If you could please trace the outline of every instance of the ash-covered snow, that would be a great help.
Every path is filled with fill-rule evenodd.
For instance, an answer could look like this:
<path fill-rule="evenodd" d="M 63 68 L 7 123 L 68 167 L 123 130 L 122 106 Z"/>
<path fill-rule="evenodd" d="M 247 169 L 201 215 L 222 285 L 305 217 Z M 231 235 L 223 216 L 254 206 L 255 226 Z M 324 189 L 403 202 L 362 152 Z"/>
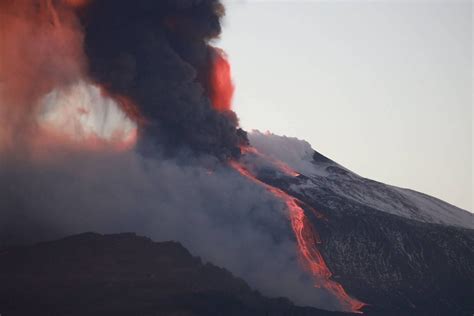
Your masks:
<path fill-rule="evenodd" d="M 474 214 L 433 197 L 414 191 L 380 183 L 360 176 L 341 166 L 313 150 L 308 142 L 294 138 L 267 133 L 263 133 L 254 130 L 249 135 L 250 142 L 259 152 L 284 162 L 301 174 L 307 177 L 306 181 L 302 181 L 298 184 L 292 184 L 290 189 L 302 195 L 314 198 L 320 192 L 329 190 L 334 194 L 357 203 L 365 205 L 377 210 L 399 216 L 424 222 L 448 225 L 474 229 Z"/>
<path fill-rule="evenodd" d="M 248 136 L 251 144 L 253 146 L 261 153 L 265 155 L 279 160 L 285 163 L 299 173 L 308 176 L 315 175 L 326 176 L 330 174 L 326 171 L 326 167 L 335 163 L 329 160 L 325 163 L 315 164 L 313 160 L 314 151 L 308 142 L 294 137 L 280 136 L 269 132 L 263 133 L 257 130 L 253 130 Z"/>

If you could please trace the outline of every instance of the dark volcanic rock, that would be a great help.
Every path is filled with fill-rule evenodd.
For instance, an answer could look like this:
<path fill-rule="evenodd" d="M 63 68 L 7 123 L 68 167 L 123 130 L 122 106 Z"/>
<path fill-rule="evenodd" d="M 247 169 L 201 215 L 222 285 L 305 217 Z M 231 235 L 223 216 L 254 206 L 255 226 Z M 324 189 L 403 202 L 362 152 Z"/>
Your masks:
<path fill-rule="evenodd" d="M 321 250 L 330 268 L 335 275 L 335 279 L 342 283 L 351 294 L 372 305 L 365 310 L 382 311 L 387 315 L 389 311 L 394 315 L 471 315 L 474 310 L 474 232 L 465 229 L 434 224 L 422 223 L 379 212 L 372 214 L 368 210 L 366 215 L 350 213 L 342 214 L 338 212 L 327 213 L 327 222 L 313 221 L 323 240 Z"/>
<path fill-rule="evenodd" d="M 474 315 L 474 214 L 431 196 L 419 192 L 382 183 L 362 177 L 313 150 L 309 143 L 292 138 L 256 132 L 249 135 L 251 144 L 261 153 L 282 161 L 299 173 L 295 178 L 277 168 L 272 174 L 247 158 L 260 180 L 278 188 L 299 199 L 309 221 L 318 235 L 320 241 L 317 245 L 335 281 L 339 282 L 350 295 L 368 304 L 362 311 L 369 315 Z"/>
<path fill-rule="evenodd" d="M 285 299 L 269 299 L 252 290 L 245 282 L 232 276 L 230 272 L 210 264 L 203 264 L 199 258 L 193 257 L 181 244 L 174 242 L 166 242 L 156 243 L 149 239 L 131 234 L 101 235 L 90 232 L 56 241 L 0 250 L 0 314 L 5 316 L 20 315 L 191 315 L 350 315 L 343 313 L 333 313 L 310 308 L 297 307 Z"/>
<path fill-rule="evenodd" d="M 301 176 L 296 179 L 273 179 L 266 177 L 263 181 L 279 187 L 298 198 L 306 204 L 306 214 L 316 229 L 322 241 L 318 246 L 329 268 L 333 273 L 333 279 L 342 284 L 349 294 L 368 304 L 364 309 L 365 313 L 371 315 L 474 315 L 474 230 L 466 228 L 418 221 L 378 210 L 333 191 L 326 178 L 314 176 L 310 178 Z M 309 206 L 315 209 L 324 216 L 324 220 L 315 217 Z"/>

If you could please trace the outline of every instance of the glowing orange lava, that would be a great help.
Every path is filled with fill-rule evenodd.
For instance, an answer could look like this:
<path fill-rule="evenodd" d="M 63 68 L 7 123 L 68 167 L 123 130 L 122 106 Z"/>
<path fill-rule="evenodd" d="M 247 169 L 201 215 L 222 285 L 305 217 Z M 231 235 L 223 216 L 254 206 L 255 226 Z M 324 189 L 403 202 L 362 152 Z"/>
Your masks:
<path fill-rule="evenodd" d="M 234 85 L 231 78 L 231 68 L 224 51 L 217 48 L 213 48 L 212 60 L 213 64 L 210 76 L 210 89 L 209 94 L 213 107 L 218 111 L 227 111 L 231 109 L 232 101 L 234 90 Z"/>
<path fill-rule="evenodd" d="M 292 228 L 295 234 L 300 254 L 300 258 L 305 267 L 309 270 L 316 282 L 315 287 L 323 287 L 336 296 L 342 306 L 349 311 L 361 313 L 360 310 L 365 304 L 349 296 L 341 285 L 331 279 L 332 275 L 316 245 L 321 243 L 319 237 L 312 227 L 306 217 L 303 208 L 299 205 L 303 204 L 300 200 L 291 196 L 282 190 L 265 183 L 252 174 L 249 170 L 237 161 L 230 161 L 230 165 L 241 174 L 252 181 L 262 186 L 276 197 L 284 202 L 288 209 Z"/>

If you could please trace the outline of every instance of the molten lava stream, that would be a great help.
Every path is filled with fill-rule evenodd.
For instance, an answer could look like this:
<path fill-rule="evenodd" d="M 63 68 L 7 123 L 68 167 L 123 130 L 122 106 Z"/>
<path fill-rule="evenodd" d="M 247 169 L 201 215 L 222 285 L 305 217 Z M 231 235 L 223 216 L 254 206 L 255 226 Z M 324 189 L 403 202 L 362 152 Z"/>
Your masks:
<path fill-rule="evenodd" d="M 231 167 L 250 180 L 262 186 L 276 197 L 284 202 L 288 209 L 292 228 L 295 234 L 301 258 L 304 265 L 308 268 L 312 275 L 317 281 L 322 283 L 321 285 L 338 298 L 339 302 L 346 308 L 351 311 L 361 313 L 360 310 L 365 304 L 349 296 L 341 285 L 331 279 L 332 274 L 326 264 L 315 244 L 320 243 L 319 238 L 312 228 L 306 217 L 303 209 L 299 206 L 302 202 L 296 198 L 291 196 L 282 190 L 272 186 L 260 180 L 255 176 L 246 168 L 237 161 L 230 161 Z M 315 287 L 321 287 L 317 283 Z"/>

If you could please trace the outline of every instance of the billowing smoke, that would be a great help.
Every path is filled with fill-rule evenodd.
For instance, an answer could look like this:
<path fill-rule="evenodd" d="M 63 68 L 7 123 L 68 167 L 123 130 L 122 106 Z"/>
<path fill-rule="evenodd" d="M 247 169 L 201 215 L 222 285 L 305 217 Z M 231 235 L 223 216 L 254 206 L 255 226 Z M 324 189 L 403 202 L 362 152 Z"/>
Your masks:
<path fill-rule="evenodd" d="M 347 309 L 328 287 L 315 288 L 312 277 L 300 264 L 299 242 L 293 233 L 288 214 L 289 203 L 302 212 L 296 200 L 280 190 L 258 182 L 253 175 L 241 176 L 247 172 L 237 161 L 242 149 L 249 152 L 247 134 L 238 127 L 238 120 L 231 108 L 233 86 L 225 53 L 208 43 L 220 35 L 220 20 L 225 11 L 219 0 L 136 0 L 0 0 L 0 246 L 49 239 L 86 231 L 105 233 L 132 231 L 159 240 L 177 240 L 205 259 L 228 269 L 267 295 L 288 297 L 297 303 L 335 309 Z M 278 160 L 254 152 L 244 159 L 256 165 L 262 163 L 282 172 L 282 176 L 293 177 L 295 172 Z M 304 229 L 303 217 L 298 227 Z"/>
<path fill-rule="evenodd" d="M 92 81 L 88 75 L 87 60 L 83 50 L 83 31 L 76 11 L 86 5 L 89 1 L 69 0 L 0 0 L 0 162 L 8 155 L 36 155 L 59 143 L 94 148 L 110 145 L 117 148 L 128 148 L 136 141 L 138 116 L 133 104 L 128 97 L 108 92 L 105 88 Z"/>
<path fill-rule="evenodd" d="M 220 20 L 224 13 L 223 5 L 217 0 L 150 1 L 146 0 L 135 1 L 123 0 L 102 0 L 91 3 L 81 14 L 85 35 L 85 49 L 88 59 L 92 77 L 113 92 L 129 96 L 138 104 L 140 111 L 147 120 L 143 132 L 156 143 L 167 146 L 185 145 L 194 151 L 209 153 L 224 158 L 239 155 L 239 147 L 247 142 L 245 132 L 237 127 L 237 117 L 230 109 L 233 87 L 230 81 L 230 69 L 223 53 L 209 45 L 209 41 L 219 36 L 221 31 Z"/>
<path fill-rule="evenodd" d="M 225 12 L 221 3 L 215 0 L 189 1 L 153 1 L 103 0 L 99 1 L 69 0 L 0 0 L 0 29 L 1 35 L 0 58 L 0 148 L 31 141 L 31 135 L 37 134 L 37 122 L 38 112 L 44 112 L 39 99 L 55 90 L 68 89 L 79 82 L 100 88 L 102 95 L 113 98 L 118 107 L 139 124 L 141 137 L 141 147 L 160 146 L 173 153 L 186 148 L 196 153 L 212 154 L 220 158 L 238 157 L 241 146 L 247 143 L 246 133 L 238 127 L 237 117 L 230 109 L 233 87 L 230 77 L 230 67 L 223 52 L 208 43 L 220 34 L 220 19 Z"/>
<path fill-rule="evenodd" d="M 337 301 L 323 289 L 315 288 L 312 280 L 299 265 L 297 247 L 288 219 L 286 206 L 261 187 L 248 181 L 213 157 L 209 156 L 196 159 L 185 156 L 166 160 L 156 152 L 151 159 L 135 152 L 69 152 L 58 149 L 54 159 L 37 161 L 4 161 L 0 168 L 0 240 L 26 242 L 56 238 L 70 234 L 91 231 L 110 233 L 133 231 L 157 240 L 179 240 L 195 254 L 218 265 L 225 267 L 257 289 L 268 295 L 289 297 L 297 303 L 336 309 Z"/>

